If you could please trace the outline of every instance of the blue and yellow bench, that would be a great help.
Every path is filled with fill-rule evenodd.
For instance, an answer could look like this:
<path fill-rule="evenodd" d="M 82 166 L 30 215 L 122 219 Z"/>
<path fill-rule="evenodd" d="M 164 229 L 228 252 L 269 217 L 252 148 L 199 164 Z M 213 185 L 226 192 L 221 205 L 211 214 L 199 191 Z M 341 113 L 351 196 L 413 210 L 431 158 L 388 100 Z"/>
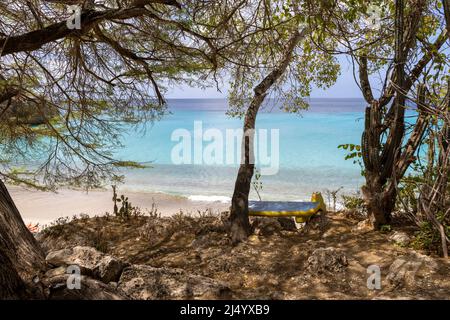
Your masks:
<path fill-rule="evenodd" d="M 277 217 L 294 217 L 297 223 L 301 223 L 306 222 L 313 216 L 320 213 L 325 214 L 326 212 L 326 206 L 320 192 L 316 192 L 312 194 L 311 201 L 309 202 L 281 201 L 249 201 L 249 215 L 254 216 Z"/>

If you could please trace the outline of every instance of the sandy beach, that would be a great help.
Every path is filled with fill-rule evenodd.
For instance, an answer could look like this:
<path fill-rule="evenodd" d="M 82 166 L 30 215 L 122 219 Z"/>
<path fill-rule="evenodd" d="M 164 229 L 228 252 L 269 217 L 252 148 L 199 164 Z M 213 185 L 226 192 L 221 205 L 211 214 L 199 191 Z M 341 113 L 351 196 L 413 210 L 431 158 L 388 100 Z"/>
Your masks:
<path fill-rule="evenodd" d="M 31 190 L 15 186 L 8 186 L 9 191 L 19 210 L 25 223 L 38 223 L 41 225 L 47 224 L 61 217 L 71 217 L 82 213 L 91 216 L 98 215 L 102 215 L 108 212 L 112 212 L 113 206 L 111 190 L 95 190 L 90 192 L 67 189 L 60 190 L 56 193 Z M 198 210 L 202 211 L 210 209 L 214 212 L 220 212 L 228 209 L 229 203 L 218 201 L 194 201 L 184 197 L 160 193 L 132 192 L 125 192 L 133 206 L 136 206 L 142 209 L 151 209 L 154 203 L 161 215 L 171 215 L 183 210 L 184 213 L 191 213 L 195 214 Z"/>

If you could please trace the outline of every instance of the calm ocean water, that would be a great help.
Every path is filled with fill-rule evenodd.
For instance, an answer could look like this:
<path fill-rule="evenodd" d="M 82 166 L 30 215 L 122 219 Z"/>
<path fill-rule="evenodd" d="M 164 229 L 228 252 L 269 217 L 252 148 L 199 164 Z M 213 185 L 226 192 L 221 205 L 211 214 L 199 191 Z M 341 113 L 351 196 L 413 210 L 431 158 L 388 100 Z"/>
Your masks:
<path fill-rule="evenodd" d="M 277 174 L 261 177 L 263 187 L 261 194 L 263 200 L 301 200 L 308 199 L 312 192 L 331 190 L 343 187 L 342 193 L 355 193 L 364 181 L 360 175 L 360 168 L 350 160 L 344 160 L 346 152 L 336 147 L 341 144 L 351 143 L 360 145 L 360 137 L 363 126 L 364 101 L 360 99 L 311 99 L 311 108 L 300 115 L 289 114 L 273 110 L 261 112 L 257 119 L 257 129 L 268 129 L 270 138 L 270 129 L 279 129 L 279 170 Z M 226 129 L 238 129 L 242 127 L 242 120 L 230 118 L 226 115 L 227 101 L 220 99 L 184 99 L 182 100 L 169 100 L 169 114 L 160 121 L 146 127 L 145 133 L 130 131 L 124 137 L 125 148 L 119 151 L 118 157 L 143 162 L 152 161 L 152 168 L 128 170 L 124 172 L 126 178 L 121 190 L 128 191 L 161 192 L 185 196 L 195 200 L 225 200 L 232 195 L 238 165 L 222 164 L 217 165 L 197 164 L 174 164 L 171 157 L 172 150 L 179 142 L 170 140 L 172 133 L 178 129 L 185 129 L 194 135 L 194 121 L 202 121 L 203 132 L 211 127 L 217 129 L 225 135 Z M 251 198 L 258 198 L 252 189 Z M 204 141 L 203 149 L 211 142 Z"/>

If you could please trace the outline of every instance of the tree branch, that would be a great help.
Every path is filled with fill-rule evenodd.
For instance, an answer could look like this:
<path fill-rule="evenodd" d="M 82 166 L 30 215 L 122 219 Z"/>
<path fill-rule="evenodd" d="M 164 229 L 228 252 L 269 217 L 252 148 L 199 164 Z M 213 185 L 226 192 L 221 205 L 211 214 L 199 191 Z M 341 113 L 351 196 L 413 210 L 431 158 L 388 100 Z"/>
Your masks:
<path fill-rule="evenodd" d="M 111 9 L 100 11 L 87 10 L 81 14 L 81 30 L 68 28 L 67 21 L 58 22 L 41 29 L 29 32 L 22 35 L 0 38 L 0 48 L 3 48 L 0 55 L 3 56 L 19 52 L 30 51 L 36 50 L 48 43 L 53 42 L 74 34 L 78 35 L 83 34 L 90 30 L 92 26 L 104 20 L 110 20 L 115 19 L 120 20 L 124 20 L 144 15 L 148 12 L 143 6 L 152 3 L 156 3 L 174 6 L 180 9 L 180 5 L 176 1 L 170 0 L 148 0 L 144 1 L 136 1 L 134 5 L 127 8 L 119 9 Z"/>
<path fill-rule="evenodd" d="M 371 104 L 374 99 L 370 83 L 368 76 L 367 61 L 367 57 L 364 56 L 359 59 L 359 75 L 360 83 L 363 95 L 367 103 Z"/>

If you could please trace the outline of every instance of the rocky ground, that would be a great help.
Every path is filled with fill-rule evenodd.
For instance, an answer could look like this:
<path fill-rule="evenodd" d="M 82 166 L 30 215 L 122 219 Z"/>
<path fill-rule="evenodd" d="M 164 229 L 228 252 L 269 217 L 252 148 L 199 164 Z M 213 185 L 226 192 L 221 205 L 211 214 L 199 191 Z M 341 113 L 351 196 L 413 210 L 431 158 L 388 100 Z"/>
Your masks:
<path fill-rule="evenodd" d="M 370 231 L 364 223 L 345 213 L 329 213 L 326 218 L 313 220 L 306 228 L 297 230 L 292 221 L 287 219 L 255 218 L 251 221 L 255 232 L 247 241 L 236 246 L 231 245 L 224 226 L 226 214 L 221 216 L 205 214 L 197 217 L 177 215 L 171 217 L 139 216 L 125 220 L 109 216 L 91 218 L 83 217 L 68 221 L 61 221 L 35 235 L 46 252 L 49 269 L 42 281 L 53 299 L 79 298 L 92 299 L 331 299 L 448 299 L 450 295 L 450 262 L 412 250 L 408 246 L 414 231 L 411 227 L 395 227 L 387 233 Z M 82 275 L 81 290 L 68 290 L 66 284 L 69 276 L 67 267 L 71 265 L 79 265 Z M 367 288 L 368 266 L 379 266 L 381 274 L 381 288 L 373 290 Z"/>

